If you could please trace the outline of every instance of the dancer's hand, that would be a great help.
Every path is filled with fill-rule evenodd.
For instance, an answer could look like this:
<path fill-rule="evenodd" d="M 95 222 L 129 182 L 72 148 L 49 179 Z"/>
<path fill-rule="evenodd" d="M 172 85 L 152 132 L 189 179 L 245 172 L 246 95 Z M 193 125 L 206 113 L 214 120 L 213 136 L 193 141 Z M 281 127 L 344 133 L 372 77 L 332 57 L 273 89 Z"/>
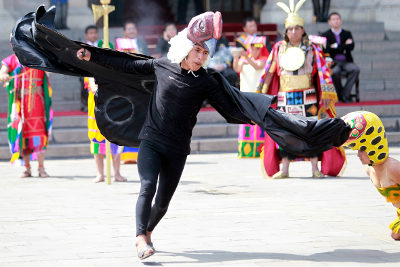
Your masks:
<path fill-rule="evenodd" d="M 77 51 L 77 56 L 80 60 L 84 59 L 89 62 L 91 55 L 90 51 L 86 50 L 88 49 L 82 48 Z"/>
<path fill-rule="evenodd" d="M 329 108 L 331 100 L 329 99 L 323 99 L 323 105 L 327 110 Z"/>
<path fill-rule="evenodd" d="M 6 73 L 4 73 L 0 75 L 0 81 L 3 82 L 7 82 L 11 80 L 10 76 Z"/>

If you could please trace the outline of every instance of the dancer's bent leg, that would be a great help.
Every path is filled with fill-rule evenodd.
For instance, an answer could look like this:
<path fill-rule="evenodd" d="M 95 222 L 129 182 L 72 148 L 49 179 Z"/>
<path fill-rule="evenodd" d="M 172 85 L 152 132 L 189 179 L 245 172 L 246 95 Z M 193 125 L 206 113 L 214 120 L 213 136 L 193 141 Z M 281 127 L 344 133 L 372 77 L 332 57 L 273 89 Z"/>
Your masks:
<path fill-rule="evenodd" d="M 158 176 L 160 172 L 162 159 L 161 157 L 161 153 L 157 151 L 154 147 L 150 142 L 142 141 L 139 148 L 138 158 L 137 163 L 139 175 L 141 183 L 141 187 L 139 196 L 137 201 L 136 208 L 136 235 L 146 235 L 148 222 L 150 217 L 152 200 L 155 194 L 157 184 Z"/>
<path fill-rule="evenodd" d="M 166 213 L 171 199 L 177 187 L 185 165 L 187 155 L 183 155 L 170 152 L 166 152 L 169 154 L 164 154 L 162 162 L 161 167 L 159 182 L 157 193 L 155 199 L 155 203 L 152 208 L 149 223 L 146 231 L 152 232 L 155 227 Z"/>

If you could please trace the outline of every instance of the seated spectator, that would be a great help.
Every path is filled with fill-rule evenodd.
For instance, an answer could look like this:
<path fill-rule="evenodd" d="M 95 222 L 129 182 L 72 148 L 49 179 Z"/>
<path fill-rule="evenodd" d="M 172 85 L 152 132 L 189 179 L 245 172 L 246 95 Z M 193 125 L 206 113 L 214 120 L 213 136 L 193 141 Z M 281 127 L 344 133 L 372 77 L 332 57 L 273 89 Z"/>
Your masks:
<path fill-rule="evenodd" d="M 236 72 L 240 72 L 240 90 L 246 92 L 254 92 L 257 86 L 260 77 L 267 61 L 269 54 L 265 46 L 266 39 L 265 36 L 248 36 L 245 43 L 248 44 L 249 48 L 247 52 L 242 48 L 238 54 L 234 54 L 233 64 L 233 68 Z"/>
<path fill-rule="evenodd" d="M 123 25 L 124 34 L 124 38 L 117 38 L 116 41 L 116 50 L 126 52 L 139 53 L 150 56 L 150 53 L 148 49 L 147 44 L 143 37 L 142 39 L 137 38 L 138 34 L 138 31 L 134 22 L 130 21 L 126 21 Z"/>
<path fill-rule="evenodd" d="M 172 22 L 167 22 L 169 23 L 166 23 L 163 31 L 163 35 L 159 37 L 156 49 L 155 52 L 161 54 L 161 57 L 166 57 L 168 52 L 171 45 L 169 43 L 170 39 L 176 35 L 177 35 L 177 29 L 176 25 Z"/>
<path fill-rule="evenodd" d="M 246 33 L 236 38 L 236 46 L 240 48 L 241 46 L 244 50 L 248 50 L 249 46 L 245 44 L 245 42 L 248 36 L 263 36 L 261 35 L 257 35 L 257 24 L 254 18 L 248 17 L 250 18 L 246 18 L 243 22 L 243 31 Z M 266 39 L 266 47 L 269 52 L 273 49 L 272 48 L 269 42 L 269 40 L 268 36 L 264 36 Z"/>
<path fill-rule="evenodd" d="M 214 58 L 210 58 L 209 62 L 208 67 L 213 68 L 220 72 L 227 80 L 232 86 L 235 86 L 239 76 L 232 68 L 232 62 L 233 58 L 229 50 L 229 42 L 224 35 L 217 41 L 216 47 L 217 45 L 216 52 L 213 57 Z"/>
<path fill-rule="evenodd" d="M 355 47 L 353 38 L 351 32 L 342 29 L 341 27 L 342 21 L 340 15 L 335 12 L 330 14 L 328 22 L 331 27 L 331 29 L 323 33 L 322 36 L 327 38 L 326 48 L 323 50 L 329 62 L 329 56 L 334 62 L 330 63 L 332 68 L 332 80 L 336 90 L 339 100 L 348 103 L 353 102 L 350 97 L 351 90 L 354 84 L 357 80 L 360 72 L 360 70 L 353 62 L 351 52 Z M 345 85 L 343 88 L 341 81 L 341 73 L 343 70 L 346 74 L 347 80 Z"/>

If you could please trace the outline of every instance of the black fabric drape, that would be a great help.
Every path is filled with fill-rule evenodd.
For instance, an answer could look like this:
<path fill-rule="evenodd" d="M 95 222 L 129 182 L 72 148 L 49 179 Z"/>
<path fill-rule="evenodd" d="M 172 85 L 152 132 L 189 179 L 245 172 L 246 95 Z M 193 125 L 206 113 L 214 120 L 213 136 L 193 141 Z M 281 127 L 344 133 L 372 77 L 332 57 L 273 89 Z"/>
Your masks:
<path fill-rule="evenodd" d="M 56 31 L 53 26 L 55 11 L 54 6 L 47 11 L 41 5 L 36 13 L 32 12 L 21 18 L 14 27 L 11 41 L 14 51 L 21 63 L 27 67 L 69 75 L 79 76 L 94 77 L 99 87 L 95 98 L 96 104 L 95 113 L 97 123 L 101 133 L 111 142 L 121 145 L 130 146 L 137 146 L 140 142 L 137 138 L 144 122 L 148 107 L 150 96 L 155 83 L 155 75 L 131 74 L 121 73 L 92 62 L 78 59 L 75 53 L 82 47 L 106 55 L 117 57 L 131 57 L 136 60 L 144 60 L 152 57 L 131 53 L 126 53 L 104 48 L 96 48 L 86 44 L 70 40 Z M 230 85 L 220 73 L 212 69 L 207 70 L 213 76 L 242 112 L 247 117 L 253 121 L 266 131 L 269 136 L 285 150 L 295 155 L 315 155 L 340 145 L 348 139 L 350 127 L 340 118 L 316 120 L 296 115 L 292 115 L 271 109 L 270 105 L 277 101 L 276 96 L 241 92 Z M 227 115 L 224 111 L 218 108 L 215 103 L 211 103 L 224 118 L 230 123 L 240 123 L 240 121 Z"/>

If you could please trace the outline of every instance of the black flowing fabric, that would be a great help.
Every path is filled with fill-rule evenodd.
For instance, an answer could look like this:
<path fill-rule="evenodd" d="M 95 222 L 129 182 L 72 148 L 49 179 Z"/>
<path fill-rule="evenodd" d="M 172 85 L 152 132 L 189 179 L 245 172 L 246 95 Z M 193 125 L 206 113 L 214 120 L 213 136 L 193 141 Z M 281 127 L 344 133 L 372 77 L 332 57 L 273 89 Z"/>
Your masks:
<path fill-rule="evenodd" d="M 122 73 L 92 62 L 78 59 L 75 53 L 82 47 L 105 56 L 122 57 L 129 57 L 136 60 L 146 60 L 152 57 L 131 53 L 126 53 L 104 48 L 98 48 L 68 39 L 56 31 L 53 25 L 56 8 L 52 7 L 46 12 L 44 6 L 40 6 L 36 13 L 32 12 L 18 20 L 13 30 L 11 41 L 15 53 L 23 65 L 32 68 L 69 75 L 79 76 L 94 77 L 99 86 L 95 98 L 96 104 L 95 113 L 97 123 L 101 133 L 111 142 L 126 146 L 137 146 L 140 142 L 138 136 L 145 120 L 150 98 L 155 82 L 155 76 L 136 73 Z M 212 69 L 206 69 L 217 81 L 244 115 L 260 126 L 282 148 L 288 152 L 298 155 L 315 155 L 330 149 L 334 146 L 340 146 L 349 138 L 350 127 L 340 118 L 316 120 L 296 115 L 291 115 L 273 109 L 269 106 L 277 101 L 276 96 L 251 93 L 244 93 L 231 86 L 220 73 Z M 241 123 L 241 121 L 231 117 L 217 106 L 213 105 L 220 114 L 230 123 Z"/>

